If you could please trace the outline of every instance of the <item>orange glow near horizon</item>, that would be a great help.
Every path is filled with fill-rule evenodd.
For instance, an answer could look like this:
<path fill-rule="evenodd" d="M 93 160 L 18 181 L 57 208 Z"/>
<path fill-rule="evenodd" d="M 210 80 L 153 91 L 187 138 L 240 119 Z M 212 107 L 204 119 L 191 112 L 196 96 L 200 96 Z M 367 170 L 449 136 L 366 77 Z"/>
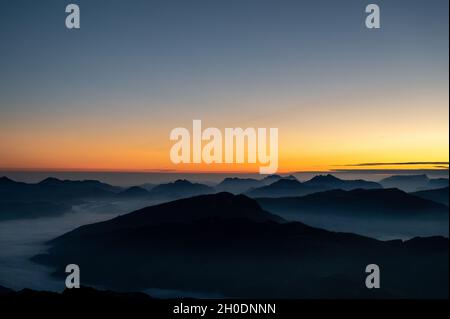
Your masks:
<path fill-rule="evenodd" d="M 260 164 L 172 164 L 168 154 L 173 143 L 166 138 L 154 138 L 145 142 L 145 138 L 132 136 L 105 136 L 89 137 L 87 133 L 76 137 L 65 134 L 48 134 L 28 136 L 24 134 L 6 139 L 0 137 L 0 169 L 32 170 L 115 171 L 156 171 L 203 172 L 239 172 L 254 173 L 259 171 Z M 422 135 L 418 134 L 412 138 L 410 134 L 396 132 L 390 137 L 377 137 L 368 132 L 362 132 L 351 139 L 345 131 L 333 135 L 307 136 L 305 140 L 286 130 L 280 130 L 278 172 L 311 171 L 326 171 L 336 169 L 373 169 L 378 168 L 389 169 L 424 168 L 431 169 L 448 168 L 448 165 L 419 165 L 402 165 L 352 166 L 361 163 L 444 162 L 449 161 L 448 136 L 446 132 L 430 131 Z"/>
<path fill-rule="evenodd" d="M 279 127 L 279 149 L 278 172 L 315 171 L 327 171 L 337 169 L 446 169 L 449 165 L 385 165 L 373 167 L 351 166 L 360 163 L 449 162 L 448 96 L 434 99 L 429 98 L 386 101 L 364 102 L 360 99 L 345 101 L 333 101 L 335 108 L 325 108 L 331 101 L 317 101 L 306 108 L 295 110 L 295 103 L 279 107 L 276 111 L 261 112 L 255 117 L 247 115 L 236 120 L 235 114 L 226 114 L 221 111 L 202 119 L 203 128 L 216 127 L 222 131 L 226 127 Z M 7 170 L 115 171 L 238 172 L 257 173 L 261 164 L 189 164 L 175 165 L 171 163 L 169 156 L 170 149 L 174 143 L 169 140 L 169 132 L 176 127 L 185 127 L 192 133 L 192 118 L 202 118 L 181 113 L 174 119 L 169 112 L 155 119 L 150 112 L 142 114 L 134 114 L 103 118 L 97 114 L 74 117 L 64 117 L 59 114 L 45 117 L 29 116 L 2 122 L 0 128 L 0 169 Z M 427 112 L 425 100 L 433 102 L 434 108 L 441 110 L 440 114 Z M 348 110 L 348 104 L 359 105 L 359 114 Z M 377 102 L 384 107 L 372 107 Z M 274 110 L 264 105 L 264 109 Z"/>

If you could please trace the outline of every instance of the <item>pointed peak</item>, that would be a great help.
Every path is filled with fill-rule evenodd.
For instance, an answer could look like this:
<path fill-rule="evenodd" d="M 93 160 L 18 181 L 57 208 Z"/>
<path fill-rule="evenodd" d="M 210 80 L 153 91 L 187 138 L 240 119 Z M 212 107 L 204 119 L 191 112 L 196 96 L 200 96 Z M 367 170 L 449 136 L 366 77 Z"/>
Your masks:
<path fill-rule="evenodd" d="M 186 184 L 184 185 L 190 184 L 194 184 L 188 180 L 184 179 L 179 179 L 175 181 L 174 180 L 173 184 L 179 185 Z"/>
<path fill-rule="evenodd" d="M 63 181 L 53 177 L 48 177 L 46 178 L 37 184 L 44 185 L 53 185 L 62 183 Z"/>
<path fill-rule="evenodd" d="M 0 183 L 5 183 L 3 184 L 10 183 L 8 184 L 12 183 L 16 183 L 15 181 L 5 176 L 1 176 L 3 177 L 0 177 Z"/>
<path fill-rule="evenodd" d="M 301 182 L 296 179 L 284 178 L 282 178 L 277 181 L 271 184 L 272 185 L 294 185 L 301 184 Z"/>
<path fill-rule="evenodd" d="M 340 181 L 342 180 L 338 178 L 331 174 L 326 174 L 328 175 L 318 175 L 312 178 L 311 181 Z"/>

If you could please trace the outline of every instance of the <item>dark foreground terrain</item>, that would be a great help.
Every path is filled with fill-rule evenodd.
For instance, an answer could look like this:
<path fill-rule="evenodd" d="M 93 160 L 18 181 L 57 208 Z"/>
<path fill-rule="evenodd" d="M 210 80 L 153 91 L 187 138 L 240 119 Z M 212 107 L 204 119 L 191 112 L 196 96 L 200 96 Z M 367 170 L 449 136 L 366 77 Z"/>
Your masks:
<path fill-rule="evenodd" d="M 152 288 L 203 292 L 236 298 L 448 298 L 448 238 L 440 237 L 416 238 L 406 241 L 397 240 L 381 241 L 353 234 L 332 232 L 308 226 L 299 222 L 287 222 L 281 218 L 263 210 L 257 202 L 243 195 L 233 195 L 228 192 L 184 199 L 149 207 L 103 222 L 80 227 L 49 242 L 50 248 L 48 253 L 33 257 L 37 262 L 56 267 L 55 276 L 65 277 L 64 269 L 67 264 L 74 263 L 79 265 L 83 276 L 83 283 L 99 285 L 115 290 L 140 290 Z M 381 288 L 374 291 L 365 287 L 365 267 L 369 264 L 378 264 L 381 270 Z"/>
<path fill-rule="evenodd" d="M 448 301 L 442 300 L 399 300 L 395 301 L 383 300 L 312 300 L 294 300 L 248 299 L 244 300 L 230 299 L 223 300 L 169 299 L 156 299 L 141 293 L 122 293 L 98 290 L 93 288 L 85 287 L 78 289 L 67 289 L 60 293 L 25 289 L 17 292 L 0 286 L 0 308 L 3 314 L 10 314 L 10 317 L 19 317 L 25 315 L 32 317 L 41 316 L 47 318 L 76 318 L 97 315 L 102 318 L 110 315 L 114 317 L 120 316 L 126 318 L 155 318 L 159 319 L 172 318 L 266 318 L 270 319 L 299 318 L 302 314 L 312 312 L 317 315 L 343 315 L 350 317 L 361 318 L 361 311 L 371 309 L 364 313 L 364 318 L 380 318 L 397 307 L 405 317 L 411 315 L 422 317 L 429 317 L 430 309 L 434 312 L 443 313 L 448 312 Z M 274 313 L 245 313 L 237 314 L 219 312 L 225 305 L 252 305 L 270 305 L 276 309 Z M 192 309 L 200 306 L 208 308 L 205 315 L 195 314 L 177 314 L 175 310 L 181 307 Z"/>

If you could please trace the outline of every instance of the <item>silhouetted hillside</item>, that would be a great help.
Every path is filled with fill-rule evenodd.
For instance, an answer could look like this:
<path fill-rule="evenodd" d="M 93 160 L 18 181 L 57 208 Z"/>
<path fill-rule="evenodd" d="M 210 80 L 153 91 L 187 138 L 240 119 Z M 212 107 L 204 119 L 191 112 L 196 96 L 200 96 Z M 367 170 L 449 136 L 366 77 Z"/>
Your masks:
<path fill-rule="evenodd" d="M 437 178 L 435 179 L 430 179 L 427 185 L 427 188 L 432 189 L 444 188 L 449 186 L 449 179 L 447 178 Z"/>
<path fill-rule="evenodd" d="M 37 256 L 33 260 L 57 267 L 55 275 L 63 276 L 65 264 L 74 263 L 80 265 L 85 283 L 97 283 L 113 289 L 119 288 L 136 290 L 155 287 L 162 289 L 209 292 L 235 297 L 269 297 L 342 298 L 373 297 L 374 293 L 365 288 L 365 265 L 376 262 L 383 271 L 383 284 L 381 289 L 375 292 L 376 296 L 413 297 L 448 297 L 448 238 L 418 239 L 406 242 L 398 241 L 384 242 L 361 236 L 345 233 L 337 233 L 311 227 L 299 222 L 286 223 L 280 218 L 264 211 L 256 202 L 244 196 L 221 193 L 190 198 L 146 208 L 105 222 L 83 226 L 51 241 L 49 253 Z M 413 286 L 410 281 L 412 277 L 416 279 Z"/>
<path fill-rule="evenodd" d="M 52 242 L 58 242 L 73 238 L 75 236 L 82 236 L 91 232 L 93 227 L 96 228 L 95 233 L 99 235 L 100 228 L 103 232 L 108 233 L 114 230 L 125 229 L 134 225 L 144 226 L 165 224 L 169 223 L 189 223 L 201 220 L 216 220 L 239 219 L 250 220 L 256 222 L 263 222 L 267 221 L 282 222 L 282 218 L 262 210 L 256 202 L 243 195 L 233 195 L 229 193 L 219 193 L 211 195 L 202 195 L 195 197 L 177 200 L 170 202 L 144 208 L 110 220 L 92 225 L 83 226 L 75 230 L 53 240 Z"/>
<path fill-rule="evenodd" d="M 449 203 L 449 186 L 444 188 L 422 191 L 411 193 L 412 195 L 423 198 L 431 200 L 435 202 L 441 203 L 447 205 L 448 207 Z"/>
<path fill-rule="evenodd" d="M 0 287 L 0 295 L 4 294 L 8 294 L 13 293 L 15 292 L 11 289 L 1 286 Z"/>
<path fill-rule="evenodd" d="M 275 175 L 269 175 L 260 180 L 249 178 L 244 179 L 242 178 L 226 178 L 214 188 L 218 191 L 230 192 L 235 194 L 239 194 L 247 192 L 253 189 L 269 185 L 283 179 L 284 180 L 297 180 L 293 175 L 289 175 L 284 177 L 283 176 L 274 174 Z"/>
<path fill-rule="evenodd" d="M 18 219 L 22 219 L 37 218 L 49 216 L 57 216 L 65 213 L 71 211 L 71 205 L 64 204 L 59 202 L 39 201 L 33 201 L 29 202 L 25 201 L 16 201 L 0 200 L 0 221 Z"/>
<path fill-rule="evenodd" d="M 269 175 L 263 178 L 261 181 L 263 185 L 269 185 L 282 179 L 293 180 L 297 180 L 295 176 L 292 175 L 284 176 L 279 175 L 275 174 L 271 174 L 273 175 Z"/>
<path fill-rule="evenodd" d="M 194 196 L 204 194 L 210 194 L 215 192 L 214 188 L 203 184 L 197 183 L 192 183 L 186 180 L 178 180 L 171 183 L 161 184 L 154 187 L 150 192 L 152 197 L 160 199 L 161 198 L 174 199 Z"/>
<path fill-rule="evenodd" d="M 163 304 L 146 294 L 138 292 L 116 292 L 91 288 L 82 286 L 76 289 L 66 289 L 61 293 L 46 291 L 38 291 L 30 289 L 24 289 L 19 291 L 15 291 L 5 288 L 5 290 L 0 289 L 0 306 L 2 310 L 8 309 L 13 310 L 14 307 L 15 314 L 19 314 L 23 307 L 30 307 L 28 311 L 32 310 L 34 315 L 38 311 L 43 310 L 47 311 L 41 315 L 58 314 L 60 315 L 69 309 L 71 315 L 79 311 L 79 315 L 86 314 L 88 311 L 91 315 L 93 310 L 100 310 L 102 315 L 113 313 L 114 310 L 127 310 L 128 315 L 137 311 L 136 306 L 140 310 L 147 309 L 148 313 L 152 315 L 161 315 L 160 318 L 164 318 L 163 316 L 167 310 L 167 305 Z"/>
<path fill-rule="evenodd" d="M 336 177 L 330 174 L 326 175 L 319 175 L 312 178 L 311 180 L 304 182 L 304 185 L 317 187 L 325 190 L 338 189 L 344 190 L 363 189 L 372 189 L 383 188 L 379 183 L 358 179 L 360 180 L 343 180 Z"/>
<path fill-rule="evenodd" d="M 425 199 L 414 196 L 397 189 L 379 189 L 365 190 L 360 189 L 351 191 L 335 190 L 316 193 L 301 197 L 273 198 L 259 198 L 258 201 L 262 207 L 270 211 L 278 212 L 282 211 L 318 213 L 352 216 L 370 216 L 397 217 L 429 216 L 448 217 L 448 208 L 441 204 Z"/>
<path fill-rule="evenodd" d="M 372 189 L 383 188 L 380 184 L 373 182 L 362 180 L 343 180 L 329 174 L 327 175 L 319 175 L 314 177 L 310 180 L 303 183 L 294 178 L 285 179 L 281 179 L 269 185 L 249 190 L 246 194 L 252 197 L 283 197 L 302 196 L 318 192 L 322 192 L 327 190 L 340 189 L 344 190 L 361 189 Z"/>
<path fill-rule="evenodd" d="M 128 188 L 125 190 L 119 193 L 118 196 L 124 198 L 131 198 L 148 197 L 150 194 L 147 190 L 141 187 L 135 186 Z"/>
<path fill-rule="evenodd" d="M 242 179 L 244 178 L 225 178 L 224 180 L 217 185 L 216 185 L 215 189 L 222 192 L 223 191 L 232 193 L 237 194 L 243 193 L 252 188 L 258 187 L 262 185 L 262 181 L 250 178 Z"/>
<path fill-rule="evenodd" d="M 281 179 L 269 185 L 250 190 L 245 194 L 251 197 L 275 197 L 296 196 L 300 196 L 313 193 L 322 190 L 322 187 L 308 186 L 302 183 L 297 180 L 289 179 Z"/>
<path fill-rule="evenodd" d="M 49 177 L 38 183 L 32 184 L 16 182 L 4 177 L 0 181 L 0 200 L 19 201 L 57 201 L 90 198 L 97 198 L 101 197 L 105 198 L 113 196 L 122 189 L 97 181 L 92 180 L 78 181 L 61 180 Z"/>
<path fill-rule="evenodd" d="M 382 186 L 386 188 L 397 188 L 403 190 L 407 192 L 412 192 L 424 190 L 434 189 L 447 187 L 449 186 L 448 179 L 444 178 L 434 179 L 430 179 L 425 175 L 395 175 L 384 179 L 379 182 Z"/>
<path fill-rule="evenodd" d="M 150 192 L 156 185 L 152 183 L 146 183 L 138 186 Z"/>
<path fill-rule="evenodd" d="M 109 199 L 114 198 L 121 188 L 112 186 L 111 185 L 92 180 L 78 181 L 61 180 L 54 178 L 47 178 L 38 183 L 31 184 L 27 183 L 17 182 L 3 176 L 0 180 L 0 220 L 21 219 L 35 218 L 47 216 L 55 216 L 63 214 L 71 210 L 72 205 L 80 203 L 85 200 L 102 199 Z"/>

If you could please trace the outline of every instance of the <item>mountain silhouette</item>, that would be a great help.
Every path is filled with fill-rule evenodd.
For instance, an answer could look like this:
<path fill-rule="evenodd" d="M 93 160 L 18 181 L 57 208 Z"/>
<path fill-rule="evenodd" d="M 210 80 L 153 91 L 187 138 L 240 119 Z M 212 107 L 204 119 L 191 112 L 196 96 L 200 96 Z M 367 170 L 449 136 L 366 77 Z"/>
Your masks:
<path fill-rule="evenodd" d="M 228 192 L 232 193 L 237 194 L 243 193 L 247 191 L 251 188 L 254 188 L 259 187 L 263 185 L 262 181 L 260 180 L 249 178 L 239 178 L 233 177 L 235 178 L 226 178 L 217 185 L 215 187 L 216 190 L 222 192 Z"/>
<path fill-rule="evenodd" d="M 195 196 L 197 195 L 214 193 L 215 191 L 213 187 L 208 186 L 204 184 L 197 183 L 193 183 L 187 180 L 177 180 L 174 182 L 163 184 L 158 185 L 153 188 L 150 193 L 153 198 L 162 199 L 160 198 L 173 199 Z"/>
<path fill-rule="evenodd" d="M 122 188 L 114 186 L 95 180 L 83 180 L 79 181 L 67 180 L 60 180 L 56 178 L 50 177 L 45 179 L 38 183 L 38 185 L 52 187 L 58 187 L 67 188 L 73 190 L 81 190 L 85 189 L 96 190 L 102 190 L 108 192 L 115 193 L 120 191 Z"/>
<path fill-rule="evenodd" d="M 353 191 L 334 190 L 316 193 L 300 197 L 272 198 L 259 198 L 258 201 L 262 207 L 270 211 L 277 212 L 294 212 L 305 213 L 305 212 L 317 214 L 323 213 L 325 214 L 347 216 L 404 217 L 422 216 L 425 217 L 444 217 L 448 218 L 448 208 L 444 205 L 422 198 L 417 197 L 397 189 L 370 189 L 368 190 L 358 189 Z"/>
<path fill-rule="evenodd" d="M 72 206 L 64 203 L 59 202 L 43 201 L 16 201 L 0 200 L 0 221 L 8 220 L 37 218 L 51 216 L 58 216 L 66 213 L 71 211 Z"/>
<path fill-rule="evenodd" d="M 5 294 L 13 293 L 14 291 L 11 289 L 4 287 L 0 285 L 0 295 Z"/>
<path fill-rule="evenodd" d="M 445 187 L 443 188 L 421 191 L 411 193 L 412 195 L 423 198 L 431 200 L 448 206 L 449 204 L 449 187 Z"/>
<path fill-rule="evenodd" d="M 412 241 L 381 241 L 353 234 L 332 232 L 308 226 L 299 222 L 287 222 L 261 208 L 257 202 L 243 195 L 220 193 L 179 200 L 146 208 L 103 222 L 82 226 L 49 242 L 50 247 L 47 253 L 33 257 L 34 261 L 56 267 L 55 276 L 65 276 L 64 270 L 67 263 L 77 263 L 82 270 L 84 283 L 97 284 L 113 289 L 137 290 L 154 287 L 179 290 L 210 292 L 232 297 L 311 298 L 362 298 L 390 296 L 399 297 L 427 297 L 446 298 L 448 294 L 448 239 L 442 237 L 430 238 L 417 238 Z M 375 262 L 383 269 L 383 288 L 372 291 L 365 288 L 365 266 Z M 416 278 L 413 286 L 410 282 L 411 278 Z"/>
<path fill-rule="evenodd" d="M 31 184 L 13 181 L 10 179 L 4 177 L 0 179 L 0 199 L 4 199 L 20 201 L 24 200 L 29 201 L 56 201 L 86 198 L 111 197 L 122 190 L 121 188 L 113 186 L 93 180 L 76 181 L 62 180 L 50 177 L 45 179 L 38 183 Z"/>
<path fill-rule="evenodd" d="M 100 199 L 113 199 L 121 189 L 121 188 L 93 180 L 76 181 L 62 180 L 50 177 L 45 179 L 38 183 L 26 183 L 13 181 L 5 176 L 0 179 L 0 220 L 20 219 L 35 218 L 47 216 L 55 216 L 63 214 L 71 210 L 72 205 L 79 204 L 85 200 Z"/>
<path fill-rule="evenodd" d="M 407 192 L 411 192 L 448 187 L 449 185 L 447 178 L 429 179 L 427 175 L 424 174 L 420 175 L 397 175 L 391 176 L 381 180 L 380 183 L 383 187 L 388 188 L 397 188 L 403 190 Z"/>
<path fill-rule="evenodd" d="M 134 187 L 130 187 L 119 193 L 118 192 L 118 197 L 128 198 L 132 198 L 147 197 L 150 195 L 149 191 L 141 187 L 137 186 L 132 186 Z"/>
<path fill-rule="evenodd" d="M 292 175 L 286 176 L 284 177 L 280 175 L 275 174 L 266 176 L 262 179 L 242 178 L 226 178 L 221 182 L 214 187 L 218 191 L 223 191 L 232 193 L 237 194 L 245 193 L 256 188 L 257 188 L 269 185 L 283 179 L 286 180 L 298 180 Z"/>
<path fill-rule="evenodd" d="M 296 196 L 300 196 L 313 193 L 324 189 L 321 187 L 313 186 L 309 186 L 302 183 L 295 179 L 281 179 L 269 185 L 256 188 L 249 191 L 245 194 L 251 197 L 275 197 Z"/>
<path fill-rule="evenodd" d="M 324 189 L 339 189 L 343 190 L 362 189 L 370 189 L 383 188 L 380 184 L 375 182 L 367 181 L 361 179 L 357 180 L 343 180 L 336 177 L 330 174 L 326 175 L 319 175 L 312 178 L 311 180 L 304 182 L 304 185 L 311 186 Z"/>
<path fill-rule="evenodd" d="M 141 185 L 138 186 L 150 192 L 156 185 L 152 183 L 145 183 Z"/>
<path fill-rule="evenodd" d="M 0 178 L 0 187 L 18 187 L 26 184 L 22 182 L 17 182 L 5 176 L 1 177 Z"/>
<path fill-rule="evenodd" d="M 434 179 L 430 179 L 426 187 L 426 188 L 431 189 L 435 189 L 448 187 L 449 185 L 449 179 L 447 178 L 438 178 Z"/>
<path fill-rule="evenodd" d="M 64 309 L 71 308 L 71 315 L 76 313 L 81 316 L 87 312 L 91 315 L 97 313 L 101 316 L 111 313 L 111 315 L 116 315 L 122 311 L 124 315 L 133 317 L 134 312 L 137 316 L 143 312 L 148 312 L 160 318 L 165 318 L 167 306 L 162 300 L 153 298 L 145 293 L 137 292 L 117 292 L 97 289 L 83 286 L 75 289 L 66 289 L 60 293 L 51 291 L 45 291 L 29 289 L 24 289 L 16 291 L 6 288 L 0 286 L 0 306 L 3 312 L 10 310 L 17 314 L 26 306 L 33 310 L 33 315 L 37 314 L 52 318 L 53 314 L 58 317 Z"/>
<path fill-rule="evenodd" d="M 269 185 L 282 179 L 293 180 L 297 180 L 295 176 L 292 175 L 284 176 L 279 175 L 275 174 L 271 174 L 273 175 L 269 175 L 263 178 L 261 181 L 263 185 Z"/>
<path fill-rule="evenodd" d="M 178 200 L 144 208 L 122 216 L 117 217 L 111 220 L 92 225 L 83 226 L 75 230 L 55 239 L 53 242 L 63 241 L 74 236 L 81 236 L 92 231 L 93 227 L 98 236 L 99 231 L 109 232 L 121 229 L 126 229 L 133 225 L 140 225 L 140 227 L 151 225 L 158 225 L 168 223 L 189 223 L 200 220 L 210 220 L 243 219 L 258 222 L 272 221 L 275 222 L 283 222 L 282 218 L 262 210 L 257 202 L 250 199 L 243 195 L 234 195 L 224 192 L 211 195 L 204 195 Z"/>
<path fill-rule="evenodd" d="M 254 198 L 259 197 L 285 197 L 302 196 L 323 191 L 337 189 L 347 190 L 360 189 L 372 189 L 383 188 L 380 184 L 373 182 L 362 180 L 342 180 L 330 174 L 326 175 L 318 175 L 307 181 L 302 183 L 298 181 L 295 177 L 291 176 L 291 178 L 283 178 L 269 185 L 249 190 L 246 194 Z"/>

